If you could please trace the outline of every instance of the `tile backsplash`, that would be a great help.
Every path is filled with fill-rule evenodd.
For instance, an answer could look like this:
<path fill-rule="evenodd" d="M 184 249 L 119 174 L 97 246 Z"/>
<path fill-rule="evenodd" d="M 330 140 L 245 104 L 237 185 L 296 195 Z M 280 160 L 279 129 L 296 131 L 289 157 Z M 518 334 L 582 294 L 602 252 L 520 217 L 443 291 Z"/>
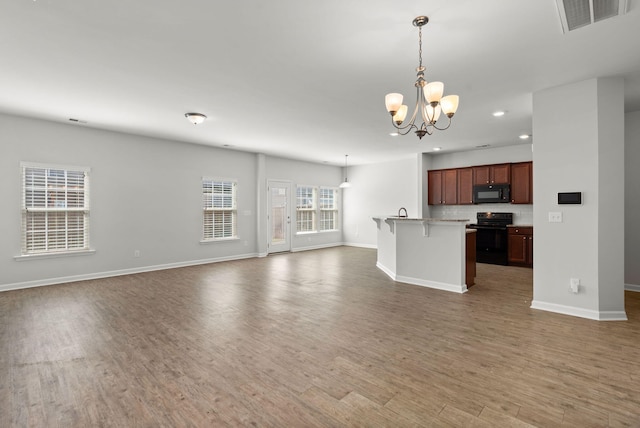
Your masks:
<path fill-rule="evenodd" d="M 429 206 L 429 217 L 435 218 L 452 219 L 469 219 L 470 223 L 476 223 L 476 214 L 479 212 L 513 212 L 514 224 L 521 225 L 533 225 L 533 205 L 516 205 L 510 204 L 498 203 L 496 204 L 466 205 L 433 205 Z"/>

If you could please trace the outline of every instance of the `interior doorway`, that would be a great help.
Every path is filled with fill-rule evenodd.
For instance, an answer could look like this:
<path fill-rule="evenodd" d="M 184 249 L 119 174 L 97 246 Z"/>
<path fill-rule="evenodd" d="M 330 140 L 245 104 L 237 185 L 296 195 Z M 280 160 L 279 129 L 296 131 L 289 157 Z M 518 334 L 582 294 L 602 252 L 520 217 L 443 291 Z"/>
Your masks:
<path fill-rule="evenodd" d="M 283 252 L 291 251 L 291 183 L 284 181 L 268 180 L 269 206 L 269 236 L 268 253 Z"/>

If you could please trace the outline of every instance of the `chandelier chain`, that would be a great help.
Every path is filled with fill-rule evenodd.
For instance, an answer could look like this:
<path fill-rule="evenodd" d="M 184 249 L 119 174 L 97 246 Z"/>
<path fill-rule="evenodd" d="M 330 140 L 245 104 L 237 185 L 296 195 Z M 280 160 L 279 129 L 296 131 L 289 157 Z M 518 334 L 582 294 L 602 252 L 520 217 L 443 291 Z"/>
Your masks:
<path fill-rule="evenodd" d="M 419 66 L 421 69 L 422 65 L 422 28 L 420 25 L 419 30 Z"/>

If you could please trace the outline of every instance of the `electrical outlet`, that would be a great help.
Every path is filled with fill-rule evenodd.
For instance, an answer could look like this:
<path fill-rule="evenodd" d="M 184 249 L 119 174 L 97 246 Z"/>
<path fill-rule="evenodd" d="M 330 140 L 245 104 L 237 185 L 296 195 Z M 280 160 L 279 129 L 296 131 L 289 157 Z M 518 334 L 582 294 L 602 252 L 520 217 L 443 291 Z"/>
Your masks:
<path fill-rule="evenodd" d="M 577 278 L 571 278 L 570 281 L 570 289 L 573 293 L 577 293 L 579 292 L 580 284 L 580 280 Z"/>
<path fill-rule="evenodd" d="M 563 221 L 562 217 L 562 212 L 549 212 L 548 215 L 548 220 L 550 223 L 553 222 L 560 223 Z"/>
<path fill-rule="evenodd" d="M 140 250 L 134 250 L 134 257 L 140 257 Z"/>

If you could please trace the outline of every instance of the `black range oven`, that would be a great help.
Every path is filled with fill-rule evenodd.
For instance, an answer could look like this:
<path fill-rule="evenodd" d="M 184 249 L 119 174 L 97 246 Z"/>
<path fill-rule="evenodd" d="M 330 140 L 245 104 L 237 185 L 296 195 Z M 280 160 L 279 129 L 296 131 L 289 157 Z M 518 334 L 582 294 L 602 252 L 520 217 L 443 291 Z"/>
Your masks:
<path fill-rule="evenodd" d="M 507 245 L 507 225 L 513 224 L 513 213 L 497 212 L 477 212 L 477 223 L 469 225 L 466 227 L 477 230 L 476 237 L 476 261 L 480 263 L 486 263 L 503 265 L 507 265 L 508 258 Z"/>

